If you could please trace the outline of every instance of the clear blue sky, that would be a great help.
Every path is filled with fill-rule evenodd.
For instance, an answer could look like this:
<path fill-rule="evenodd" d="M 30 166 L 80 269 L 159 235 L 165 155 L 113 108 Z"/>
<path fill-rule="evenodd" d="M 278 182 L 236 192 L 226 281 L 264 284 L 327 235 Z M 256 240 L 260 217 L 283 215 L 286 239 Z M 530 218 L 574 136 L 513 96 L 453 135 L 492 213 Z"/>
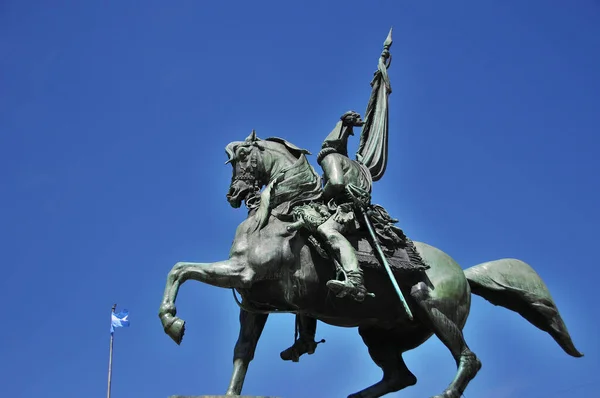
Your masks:
<path fill-rule="evenodd" d="M 238 313 L 230 291 L 190 282 L 183 287 L 178 302 L 179 313 L 189 325 L 181 348 L 164 335 L 157 314 L 167 273 L 177 261 L 213 261 L 226 259 L 235 228 L 246 212 L 230 208 L 225 198 L 231 171 L 225 163 L 224 145 L 243 138 L 254 128 L 260 137 L 281 136 L 316 153 L 340 115 L 351 108 L 363 113 L 370 92 L 369 83 L 389 27 L 394 25 L 389 169 L 375 188 L 375 201 L 386 206 L 410 237 L 437 246 L 455 258 L 464 268 L 501 257 L 517 257 L 531 264 L 547 282 L 578 348 L 587 355 L 580 360 L 566 356 L 551 338 L 515 314 L 475 297 L 465 335 L 484 366 L 465 394 L 470 398 L 595 396 L 599 388 L 598 255 L 600 144 L 600 1 L 304 1 L 170 2 L 2 1 L 0 7 L 0 236 L 3 274 L 0 283 L 4 322 L 0 330 L 0 396 L 15 397 L 96 397 L 105 395 L 111 304 L 130 310 L 131 328 L 116 330 L 113 397 L 165 398 L 171 394 L 223 394 L 229 380 Z M 317 337 L 328 341 L 298 364 L 281 362 L 278 353 L 293 341 L 293 317 L 275 315 L 269 320 L 247 378 L 244 393 L 292 398 L 342 398 L 381 379 L 355 329 L 337 329 L 320 324 Z M 435 337 L 404 357 L 420 383 L 393 396 L 410 398 L 437 395 L 450 382 L 456 370 L 450 354 Z"/>

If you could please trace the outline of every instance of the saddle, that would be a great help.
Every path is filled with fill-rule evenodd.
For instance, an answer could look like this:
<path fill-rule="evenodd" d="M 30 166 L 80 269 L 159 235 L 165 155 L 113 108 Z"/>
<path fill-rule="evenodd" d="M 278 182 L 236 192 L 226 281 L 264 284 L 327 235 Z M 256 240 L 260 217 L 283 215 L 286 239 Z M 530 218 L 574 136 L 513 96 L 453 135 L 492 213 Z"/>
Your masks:
<path fill-rule="evenodd" d="M 391 218 L 385 209 L 378 205 L 370 205 L 367 213 L 387 262 L 394 273 L 406 273 L 421 272 L 431 268 L 423 260 L 410 239 L 395 224 L 398 220 Z M 378 255 L 366 226 L 356 219 L 355 226 L 345 236 L 354 248 L 361 268 L 369 268 L 385 272 L 384 267 Z M 324 247 L 317 234 L 309 231 L 308 244 L 323 258 L 332 260 L 332 258 Z"/>

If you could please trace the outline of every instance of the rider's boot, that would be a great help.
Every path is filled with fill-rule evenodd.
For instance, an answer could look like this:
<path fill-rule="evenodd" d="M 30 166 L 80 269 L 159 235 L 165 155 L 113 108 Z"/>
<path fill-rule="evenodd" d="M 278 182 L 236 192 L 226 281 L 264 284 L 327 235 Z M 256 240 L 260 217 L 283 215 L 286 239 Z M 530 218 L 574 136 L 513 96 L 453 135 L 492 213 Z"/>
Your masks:
<path fill-rule="evenodd" d="M 368 293 L 366 288 L 364 285 L 364 279 L 361 270 L 354 270 L 346 272 L 346 279 L 343 281 L 335 280 L 331 280 L 326 283 L 326 286 L 335 293 L 337 297 L 344 297 L 348 295 L 355 300 L 359 302 L 364 301 L 365 297 Z"/>
<path fill-rule="evenodd" d="M 325 341 L 315 342 L 314 339 L 316 334 L 317 320 L 314 318 L 304 315 L 296 315 L 296 326 L 298 334 L 299 335 L 293 345 L 280 353 L 281 360 L 298 362 L 300 357 L 304 354 L 312 355 L 315 351 L 318 344 Z"/>
<path fill-rule="evenodd" d="M 315 351 L 318 343 L 311 339 L 311 340 L 298 339 L 293 345 L 280 353 L 281 360 L 288 361 L 298 362 L 300 357 L 304 354 L 312 355 Z"/>

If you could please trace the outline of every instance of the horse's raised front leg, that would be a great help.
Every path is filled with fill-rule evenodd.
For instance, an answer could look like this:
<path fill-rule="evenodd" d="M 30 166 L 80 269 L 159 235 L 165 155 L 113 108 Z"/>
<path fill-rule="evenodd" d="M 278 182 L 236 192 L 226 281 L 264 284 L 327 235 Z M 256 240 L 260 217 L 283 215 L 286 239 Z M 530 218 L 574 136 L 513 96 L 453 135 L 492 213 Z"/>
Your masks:
<path fill-rule="evenodd" d="M 185 328 L 185 322 L 181 319 L 175 316 L 176 312 L 175 301 L 181 284 L 188 280 L 194 280 L 219 287 L 228 288 L 243 288 L 248 287 L 251 283 L 253 278 L 254 272 L 233 259 L 223 261 L 214 263 L 193 263 L 179 262 L 172 268 L 168 275 L 162 302 L 159 311 L 159 315 L 165 331 L 177 344 L 180 344 L 184 334 Z"/>
<path fill-rule="evenodd" d="M 268 317 L 268 314 L 260 314 L 250 313 L 244 310 L 240 309 L 240 314 L 239 318 L 240 324 L 240 333 L 234 349 L 234 354 L 233 371 L 229 387 L 225 395 L 232 395 L 237 396 L 241 394 L 242 389 L 249 363 L 253 360 L 257 344 L 263 330 Z"/>

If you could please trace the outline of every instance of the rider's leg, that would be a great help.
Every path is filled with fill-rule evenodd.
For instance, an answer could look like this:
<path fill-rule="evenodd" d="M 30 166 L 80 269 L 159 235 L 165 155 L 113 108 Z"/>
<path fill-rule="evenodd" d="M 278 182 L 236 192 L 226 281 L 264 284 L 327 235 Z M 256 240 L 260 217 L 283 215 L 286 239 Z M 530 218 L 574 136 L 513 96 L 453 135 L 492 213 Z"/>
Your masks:
<path fill-rule="evenodd" d="M 350 243 L 337 229 L 334 221 L 330 219 L 318 228 L 318 232 L 326 239 L 345 272 L 360 272 L 360 270 L 354 247 Z"/>
<path fill-rule="evenodd" d="M 336 222 L 333 216 L 317 228 L 317 232 L 321 235 L 324 241 L 328 244 L 334 255 L 337 258 L 347 277 L 345 281 L 330 280 L 326 285 L 333 290 L 344 295 L 349 293 L 357 300 L 362 301 L 366 293 L 363 283 L 363 274 L 358 262 L 354 247 L 350 243 L 340 232 L 343 226 Z"/>

